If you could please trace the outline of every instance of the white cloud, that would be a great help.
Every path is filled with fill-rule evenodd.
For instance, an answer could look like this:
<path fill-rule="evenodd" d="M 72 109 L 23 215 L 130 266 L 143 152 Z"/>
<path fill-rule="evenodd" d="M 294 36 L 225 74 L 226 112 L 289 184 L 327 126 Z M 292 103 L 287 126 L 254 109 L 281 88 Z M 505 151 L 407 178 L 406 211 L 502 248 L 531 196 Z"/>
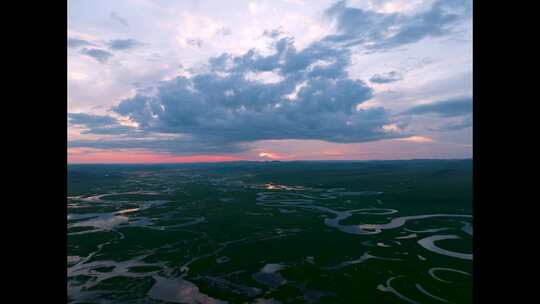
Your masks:
<path fill-rule="evenodd" d="M 251 72 L 251 71 L 247 73 L 245 78 L 252 81 L 258 81 L 266 84 L 279 82 L 283 80 L 283 77 L 276 73 L 271 71 L 259 72 Z"/>
<path fill-rule="evenodd" d="M 411 136 L 409 137 L 397 139 L 396 140 L 412 142 L 417 143 L 429 143 L 435 141 L 431 138 L 426 136 Z"/>
<path fill-rule="evenodd" d="M 127 5 L 121 1 L 112 3 L 99 1 L 69 6 L 68 37 L 88 41 L 114 54 L 105 64 L 98 64 L 95 59 L 81 55 L 76 48 L 68 49 L 68 112 L 79 111 L 103 114 L 122 100 L 133 96 L 136 88 L 148 86 L 161 80 L 170 80 L 179 75 L 189 77 L 199 72 L 208 58 L 227 52 L 237 55 L 242 54 L 253 48 L 263 55 L 269 55 L 270 39 L 261 35 L 266 30 L 281 29 L 286 35 L 294 37 L 296 50 L 301 50 L 313 42 L 318 41 L 337 30 L 322 15 L 323 11 L 336 1 L 327 0 L 316 1 L 294 0 L 273 1 L 259 0 L 227 3 L 219 2 L 196 3 L 187 1 L 165 2 L 146 0 L 134 0 Z M 374 96 L 369 100 L 357 106 L 357 110 L 371 110 L 378 107 L 384 107 L 394 114 L 417 104 L 463 95 L 471 92 L 472 43 L 457 38 L 469 37 L 470 26 L 465 25 L 462 35 L 453 40 L 446 38 L 429 38 L 389 52 L 364 54 L 359 49 L 351 48 L 353 62 L 346 70 L 351 78 L 366 81 L 373 75 L 396 71 L 403 75 L 403 80 L 384 84 L 370 84 L 374 91 Z M 410 16 L 429 8 L 435 0 L 348 0 L 349 6 L 372 10 L 381 13 L 398 13 Z M 112 39 L 133 39 L 143 42 L 145 46 L 125 52 L 114 52 L 108 49 L 106 43 Z M 275 72 L 248 73 L 247 78 L 267 84 L 283 80 Z M 410 145 L 405 142 L 425 143 L 440 139 L 427 132 L 428 136 L 413 136 L 403 139 L 402 145 Z M 112 26 L 108 16 L 113 11 L 130 22 L 128 27 Z M 412 131 L 398 123 L 390 123 L 381 127 L 386 132 Z M 288 100 L 296 100 L 302 84 L 283 92 Z M 438 126 L 422 117 L 415 122 L 417 126 L 428 125 Z M 424 133 L 425 128 L 419 128 L 411 134 Z M 74 129 L 69 129 L 72 138 L 78 131 Z M 121 120 L 121 124 L 129 125 L 134 122 Z M 285 101 L 275 106 L 282 107 L 289 103 Z"/>
<path fill-rule="evenodd" d="M 388 125 L 383 125 L 383 127 L 382 127 L 385 132 L 397 132 L 401 131 L 401 127 L 400 129 L 398 125 L 397 127 L 397 124 L 386 124 Z"/>

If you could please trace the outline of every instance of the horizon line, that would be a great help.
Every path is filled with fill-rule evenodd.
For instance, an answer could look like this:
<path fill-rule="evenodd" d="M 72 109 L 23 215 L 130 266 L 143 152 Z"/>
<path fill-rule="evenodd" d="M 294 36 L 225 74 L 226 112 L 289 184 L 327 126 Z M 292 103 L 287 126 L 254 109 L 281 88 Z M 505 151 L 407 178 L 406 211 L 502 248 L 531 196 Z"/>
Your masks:
<path fill-rule="evenodd" d="M 434 161 L 438 160 L 442 161 L 446 160 L 473 160 L 473 157 L 469 157 L 465 158 L 421 158 L 399 159 L 381 159 L 359 160 L 352 159 L 340 160 L 231 160 L 219 161 L 197 162 L 160 162 L 138 163 L 73 163 L 67 162 L 67 165 L 162 165 L 185 164 L 212 164 L 227 163 L 250 162 L 264 163 L 281 162 L 285 163 L 300 162 L 366 162 L 389 161 L 409 161 L 430 160 Z"/>

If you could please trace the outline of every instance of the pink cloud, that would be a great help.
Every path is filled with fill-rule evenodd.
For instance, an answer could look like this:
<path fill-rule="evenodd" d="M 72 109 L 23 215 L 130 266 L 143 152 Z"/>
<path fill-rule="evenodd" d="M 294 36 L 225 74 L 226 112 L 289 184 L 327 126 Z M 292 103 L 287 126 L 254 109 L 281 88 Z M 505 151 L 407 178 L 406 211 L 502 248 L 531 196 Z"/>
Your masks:
<path fill-rule="evenodd" d="M 397 140 L 413 142 L 418 143 L 426 143 L 433 142 L 433 139 L 429 137 L 425 136 L 409 136 L 411 137 L 401 138 Z"/>

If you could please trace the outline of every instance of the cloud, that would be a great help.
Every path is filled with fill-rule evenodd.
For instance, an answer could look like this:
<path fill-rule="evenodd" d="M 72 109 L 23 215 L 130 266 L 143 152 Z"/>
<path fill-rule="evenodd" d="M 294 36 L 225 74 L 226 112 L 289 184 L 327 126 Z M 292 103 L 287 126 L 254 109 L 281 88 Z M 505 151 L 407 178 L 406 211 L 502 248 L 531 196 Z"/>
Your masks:
<path fill-rule="evenodd" d="M 101 63 L 105 63 L 107 62 L 109 58 L 113 56 L 113 54 L 104 50 L 92 48 L 91 49 L 85 48 L 84 47 L 81 51 L 82 54 L 89 56 L 95 59 L 99 62 Z"/>
<path fill-rule="evenodd" d="M 326 36 L 300 50 L 295 47 L 294 39 L 280 29 L 267 31 L 262 34 L 271 40 L 271 54 L 253 49 L 239 55 L 225 53 L 209 59 L 205 69 L 157 83 L 149 90 L 137 90 L 135 96 L 123 100 L 110 110 L 138 124 L 136 130 L 148 137 L 102 141 L 79 141 L 70 143 L 79 147 L 106 148 L 141 148 L 185 154 L 196 153 L 229 153 L 245 151 L 254 141 L 275 140 L 318 140 L 337 143 L 358 143 L 411 136 L 404 130 L 406 117 L 393 116 L 382 106 L 360 107 L 373 97 L 373 90 L 365 82 L 349 77 L 348 70 L 351 64 L 352 46 L 360 46 L 368 50 L 384 50 L 416 42 L 424 38 L 450 34 L 454 26 L 467 15 L 467 3 L 456 0 L 438 0 L 427 10 L 415 14 L 383 13 L 350 7 L 342 0 L 326 10 L 325 15 L 336 23 L 337 33 Z M 459 103 L 453 106 L 418 106 L 407 110 L 404 114 L 436 113 L 451 116 L 463 109 Z M 371 83 L 385 83 L 401 80 L 403 75 L 393 71 L 375 75 L 370 78 Z M 141 45 L 137 40 L 111 40 L 108 45 L 113 50 L 129 49 Z M 84 53 L 104 63 L 112 54 L 102 50 L 84 48 Z M 201 48 L 206 45 L 200 37 L 181 37 L 186 44 Z M 90 127 L 88 133 L 120 131 L 122 126 Z M 217 26 L 208 33 L 227 35 L 228 31 Z M 169 134 L 175 138 L 154 138 L 152 134 Z"/>
<path fill-rule="evenodd" d="M 376 74 L 372 76 L 369 80 L 373 83 L 383 84 L 398 81 L 403 79 L 402 75 L 397 72 L 393 71 L 388 73 L 380 74 Z"/>
<path fill-rule="evenodd" d="M 229 28 L 224 27 L 220 29 L 215 33 L 218 35 L 229 36 L 233 33 L 232 32 Z"/>
<path fill-rule="evenodd" d="M 68 120 L 71 124 L 76 125 L 82 125 L 90 127 L 109 125 L 118 123 L 117 119 L 113 117 L 106 115 L 97 115 L 82 113 L 68 113 Z"/>
<path fill-rule="evenodd" d="M 409 136 L 411 137 L 400 138 L 396 140 L 411 142 L 418 143 L 429 143 L 435 141 L 431 138 L 426 136 Z"/>
<path fill-rule="evenodd" d="M 276 29 L 268 30 L 264 30 L 262 36 L 268 37 L 274 39 L 280 38 L 279 37 L 284 35 L 285 33 L 282 28 L 278 28 Z"/>
<path fill-rule="evenodd" d="M 372 89 L 360 80 L 349 78 L 346 70 L 350 62 L 350 52 L 343 48 L 336 48 L 326 43 L 316 42 L 300 51 L 295 48 L 293 39 L 289 37 L 273 39 L 273 53 L 265 56 L 254 49 L 237 56 L 225 53 L 209 60 L 207 71 L 188 77 L 180 76 L 168 81 L 162 81 L 151 90 L 139 90 L 135 96 L 124 100 L 110 110 L 128 118 L 139 126 L 137 130 L 145 134 L 169 134 L 177 137 L 171 139 L 151 138 L 133 140 L 85 141 L 71 142 L 78 147 L 107 148 L 139 148 L 156 149 L 180 154 L 201 153 L 206 154 L 243 151 L 249 148 L 247 144 L 255 141 L 295 139 L 304 140 L 319 140 L 342 143 L 362 142 L 406 136 L 401 132 L 382 127 L 394 123 L 386 109 L 379 107 L 357 110 L 358 105 L 370 99 L 373 95 Z M 96 117 L 76 117 L 80 122 L 92 127 L 88 132 L 104 131 L 90 124 Z M 295 98 L 289 98 L 295 92 Z"/>
<path fill-rule="evenodd" d="M 297 11 L 293 14 L 266 20 L 214 20 L 198 12 L 173 9 L 150 11 L 151 15 L 138 17 L 158 19 L 159 34 L 152 44 L 163 58 L 153 57 L 134 51 L 132 56 L 123 56 L 123 52 L 144 45 L 135 39 L 109 39 L 130 37 L 147 41 L 136 31 L 127 36 L 117 36 L 129 23 L 115 12 L 110 12 L 110 20 L 104 24 L 96 16 L 96 29 L 91 35 L 72 31 L 68 40 L 69 51 L 91 57 L 102 63 L 118 61 L 111 56 L 122 57 L 122 65 L 100 65 L 82 56 L 70 56 L 70 71 L 71 103 L 77 103 L 72 110 L 89 109 L 97 101 L 113 112 L 111 116 L 86 114 L 70 112 L 70 121 L 76 141 L 70 140 L 70 146 L 103 149 L 143 149 L 181 154 L 215 154 L 245 152 L 260 144 L 271 143 L 255 152 L 275 154 L 274 145 L 291 141 L 302 150 L 309 141 L 332 143 L 360 143 L 396 138 L 407 138 L 436 126 L 441 131 L 468 127 L 472 120 L 459 121 L 471 110 L 463 110 L 459 103 L 449 106 L 443 102 L 411 107 L 399 115 L 381 106 L 403 110 L 403 104 L 415 105 L 418 101 L 441 100 L 449 96 L 469 96 L 466 79 L 447 89 L 449 79 L 434 83 L 440 73 L 450 77 L 464 65 L 461 44 L 425 38 L 442 37 L 456 33 L 470 13 L 470 1 L 444 0 L 428 0 L 419 5 L 400 0 L 382 3 L 382 9 L 374 8 L 371 1 L 362 10 L 344 1 L 334 2 L 324 13 L 336 27 L 323 28 L 314 15 L 326 7 L 321 3 L 314 9 Z M 426 79 L 419 73 L 408 73 L 401 60 L 429 56 L 440 62 L 437 67 L 431 65 Z M 350 57 L 359 51 L 386 51 L 423 40 L 410 48 L 396 59 L 392 53 Z M 404 76 L 412 78 L 395 84 L 398 95 L 383 97 L 379 84 L 400 81 Z M 134 126 L 126 126 L 122 116 L 117 120 L 115 113 L 129 118 Z M 217 55 L 200 67 L 201 59 L 211 55 Z M 407 142 L 390 141 L 399 146 L 415 146 Z M 408 128 L 408 123 L 418 121 L 418 129 Z M 261 38 L 263 27 L 272 24 Z M 403 4 L 415 8 L 402 11 Z M 262 50 L 270 40 L 271 49 Z M 371 65 L 384 64 L 388 70 Z M 112 26 L 118 26 L 117 31 L 108 32 Z M 73 17 L 74 22 L 87 20 Z M 260 48 L 250 50 L 246 51 L 248 46 Z M 292 38 L 290 33 L 295 33 L 297 41 Z M 252 6 L 256 13 L 260 7 Z M 184 67 L 179 68 L 179 59 Z M 230 45 L 235 41 L 241 45 Z"/>
<path fill-rule="evenodd" d="M 68 47 L 71 48 L 76 48 L 84 46 L 94 46 L 94 44 L 85 40 L 73 38 L 68 38 L 67 43 Z"/>
<path fill-rule="evenodd" d="M 196 47 L 201 48 L 203 44 L 203 41 L 201 39 L 191 38 L 187 38 L 186 41 L 186 43 L 192 46 Z"/>
<path fill-rule="evenodd" d="M 390 123 L 389 113 L 381 107 L 357 111 L 356 106 L 372 97 L 372 90 L 362 81 L 348 78 L 345 70 L 349 61 L 348 50 L 330 48 L 322 44 L 314 44 L 301 51 L 296 50 L 291 38 L 282 38 L 274 43 L 275 54 L 264 56 L 253 50 L 239 56 L 224 54 L 210 60 L 210 72 L 196 75 L 190 78 L 180 77 L 159 83 L 153 94 L 138 93 L 135 97 L 124 100 L 111 109 L 121 115 L 128 116 L 147 132 L 189 134 L 197 138 L 202 138 L 209 142 L 216 140 L 235 143 L 274 139 L 316 139 L 337 142 L 361 142 L 396 137 L 395 133 L 383 130 L 382 126 Z M 250 74 L 270 71 L 279 76 L 278 81 L 269 82 L 251 79 Z M 301 85 L 296 97 L 293 101 L 285 97 Z"/>
<path fill-rule="evenodd" d="M 472 127 L 473 122 L 472 120 L 472 116 L 470 115 L 457 122 L 454 122 L 447 124 L 434 128 L 430 128 L 427 130 L 434 131 L 443 131 L 441 132 L 448 131 L 456 131 Z"/>
<path fill-rule="evenodd" d="M 470 1 L 464 0 L 439 0 L 434 2 L 428 10 L 411 15 L 396 13 L 382 13 L 348 6 L 346 1 L 340 1 L 325 10 L 325 16 L 336 22 L 337 33 L 326 37 L 327 42 L 339 43 L 348 46 L 358 45 L 373 51 L 387 50 L 393 48 L 416 42 L 428 37 L 437 37 L 450 34 L 456 25 L 470 15 L 472 7 Z"/>
<path fill-rule="evenodd" d="M 86 46 L 94 46 L 101 45 L 101 47 L 107 47 L 113 51 L 133 49 L 144 45 L 145 44 L 134 39 L 113 39 L 106 42 L 100 42 L 102 43 L 95 42 L 91 42 L 86 40 L 74 38 L 68 38 L 68 47 L 72 48 L 76 48 Z"/>
<path fill-rule="evenodd" d="M 183 12 L 178 16 L 178 20 L 173 27 L 176 29 L 176 40 L 181 47 L 186 48 L 190 48 L 192 47 L 201 49 L 205 53 L 214 50 L 229 46 L 231 42 L 229 39 L 232 34 L 231 29 L 223 24 L 218 20 L 205 15 L 201 15 L 193 13 Z M 244 44 L 247 41 L 236 41 L 236 43 Z"/>
<path fill-rule="evenodd" d="M 126 126 L 121 124 L 117 119 L 111 116 L 105 115 L 97 115 L 82 113 L 68 113 L 68 121 L 70 125 L 86 128 L 86 131 L 80 132 L 83 134 L 90 134 L 113 135 L 126 135 L 131 133 L 136 130 L 132 127 Z"/>
<path fill-rule="evenodd" d="M 112 11 L 110 14 L 109 18 L 121 24 L 122 25 L 127 27 L 128 25 L 128 23 L 126 19 L 119 16 L 116 12 Z"/>
<path fill-rule="evenodd" d="M 415 115 L 432 114 L 436 114 L 443 117 L 450 117 L 464 115 L 468 114 L 472 112 L 472 98 L 458 98 L 444 101 L 440 101 L 428 104 L 420 105 L 410 108 L 403 112 L 399 115 Z"/>
<path fill-rule="evenodd" d="M 73 140 L 68 142 L 68 148 L 89 148 L 110 150 L 127 149 L 139 149 L 157 152 L 170 152 L 179 155 L 196 155 L 200 154 L 213 155 L 227 153 L 239 153 L 247 150 L 249 148 L 242 144 L 214 141 L 208 141 L 187 137 L 183 138 L 164 139 L 162 138 L 138 138 L 116 139 L 86 140 Z"/>
<path fill-rule="evenodd" d="M 113 50 L 125 50 L 139 47 L 143 45 L 144 44 L 134 39 L 114 39 L 112 40 L 111 40 L 107 43 L 109 48 Z"/>

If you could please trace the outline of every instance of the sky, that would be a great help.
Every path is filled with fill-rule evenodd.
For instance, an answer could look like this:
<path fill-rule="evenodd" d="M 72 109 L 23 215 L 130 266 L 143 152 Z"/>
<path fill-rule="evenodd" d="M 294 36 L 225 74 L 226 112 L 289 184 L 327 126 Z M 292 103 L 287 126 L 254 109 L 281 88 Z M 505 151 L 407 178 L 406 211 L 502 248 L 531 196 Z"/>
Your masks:
<path fill-rule="evenodd" d="M 68 57 L 67 109 L 68 163 L 158 163 L 251 160 L 364 160 L 472 157 L 472 0 L 351 0 L 347 1 L 301 0 L 174 1 L 169 0 L 68 0 Z"/>

